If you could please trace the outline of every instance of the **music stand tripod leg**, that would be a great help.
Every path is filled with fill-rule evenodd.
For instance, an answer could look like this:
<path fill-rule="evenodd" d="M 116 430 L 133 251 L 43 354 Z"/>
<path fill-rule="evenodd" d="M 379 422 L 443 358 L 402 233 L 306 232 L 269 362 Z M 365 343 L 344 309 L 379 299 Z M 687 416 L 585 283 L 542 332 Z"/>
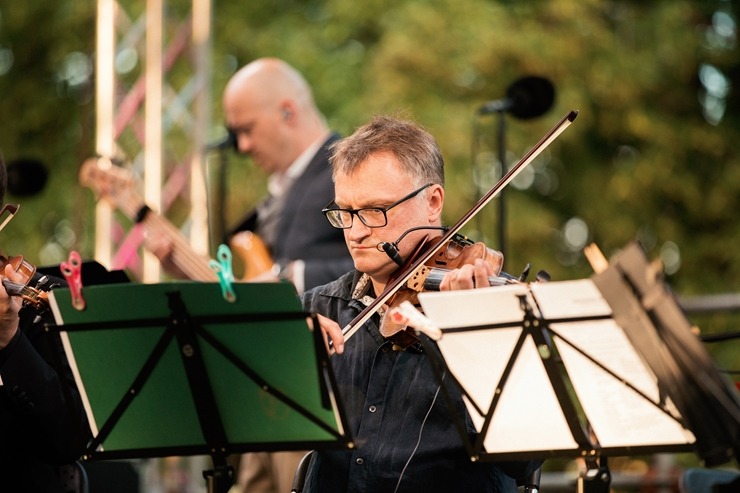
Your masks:
<path fill-rule="evenodd" d="M 602 457 L 600 461 L 597 459 L 586 460 L 586 468 L 584 472 L 580 474 L 577 480 L 577 493 L 610 493 L 611 475 L 606 463 L 606 458 Z"/>

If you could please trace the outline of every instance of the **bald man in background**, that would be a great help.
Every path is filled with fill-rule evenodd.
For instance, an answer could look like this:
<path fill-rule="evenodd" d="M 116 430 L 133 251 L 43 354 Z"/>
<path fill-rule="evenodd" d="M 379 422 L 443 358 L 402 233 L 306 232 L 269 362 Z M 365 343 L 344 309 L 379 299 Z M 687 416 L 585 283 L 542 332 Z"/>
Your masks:
<path fill-rule="evenodd" d="M 341 137 L 330 130 L 323 115 L 316 106 L 311 88 L 302 75 L 285 61 L 274 58 L 260 58 L 246 65 L 235 73 L 225 87 L 222 103 L 226 126 L 233 139 L 237 153 L 250 156 L 255 164 L 269 175 L 267 196 L 226 235 L 233 249 L 241 231 L 251 231 L 267 246 L 272 267 L 256 277 L 250 276 L 248 280 L 262 282 L 283 279 L 293 282 L 298 293 L 328 282 L 353 269 L 353 263 L 346 246 L 342 230 L 334 228 L 327 222 L 321 211 L 334 197 L 328 147 Z M 290 491 L 297 466 L 305 452 L 247 453 L 241 458 L 237 483 L 231 490 L 246 493 L 285 493 Z M 151 231 L 146 241 L 147 246 L 160 260 L 165 271 L 176 277 L 187 277 L 172 261 L 172 243 Z"/>
<path fill-rule="evenodd" d="M 315 104 L 311 89 L 301 74 L 285 62 L 274 58 L 261 58 L 250 63 L 241 69 L 229 80 L 223 94 L 223 109 L 226 125 L 234 137 L 238 153 L 250 155 L 255 164 L 268 173 L 268 196 L 231 231 L 231 236 L 243 230 L 253 231 L 266 243 L 275 262 L 274 270 L 257 280 L 266 280 L 275 275 L 292 281 L 299 292 L 327 282 L 352 269 L 353 265 L 341 231 L 330 226 L 320 211 L 334 197 L 328 147 L 341 137 L 329 130 L 324 117 Z M 242 456 L 236 491 L 247 493 L 289 493 L 298 463 L 305 452 L 277 452 L 273 453 L 250 453 Z"/>
<path fill-rule="evenodd" d="M 231 235 L 246 230 L 255 232 L 268 247 L 275 264 L 271 273 L 294 282 L 299 293 L 312 287 L 323 284 L 352 269 L 353 265 L 341 233 L 327 224 L 320 210 L 334 197 L 327 148 L 340 137 L 329 130 L 324 117 L 315 104 L 311 88 L 299 72 L 282 60 L 262 57 L 240 69 L 228 82 L 223 95 L 223 108 L 226 125 L 234 137 L 238 153 L 250 155 L 255 164 L 268 173 L 268 196 L 231 231 Z"/>
<path fill-rule="evenodd" d="M 255 164 L 269 175 L 267 196 L 226 234 L 233 248 L 238 248 L 233 240 L 242 231 L 252 232 L 266 245 L 272 267 L 257 277 L 249 277 L 250 281 L 290 280 L 299 293 L 332 280 L 354 267 L 341 233 L 329 225 L 321 212 L 322 208 L 334 198 L 328 147 L 341 137 L 330 130 L 323 115 L 316 106 L 310 86 L 299 72 L 284 61 L 274 58 L 259 58 L 237 71 L 228 82 L 223 93 L 223 109 L 226 126 L 234 141 L 237 153 L 250 156 Z M 149 249 L 159 258 L 165 271 L 176 277 L 187 277 L 172 261 L 172 246 L 167 239 L 150 232 L 146 242 Z M 256 250 L 248 255 L 260 253 Z"/>

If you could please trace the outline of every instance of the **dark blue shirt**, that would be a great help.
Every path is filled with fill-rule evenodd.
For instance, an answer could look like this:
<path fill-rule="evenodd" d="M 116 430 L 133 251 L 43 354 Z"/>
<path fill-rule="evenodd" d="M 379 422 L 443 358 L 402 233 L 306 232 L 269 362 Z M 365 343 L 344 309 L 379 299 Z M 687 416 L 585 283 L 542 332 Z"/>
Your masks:
<path fill-rule="evenodd" d="M 378 329 L 379 316 L 375 315 L 346 342 L 344 354 L 332 356 L 332 365 L 338 385 L 338 392 L 348 417 L 350 431 L 357 444 L 355 450 L 321 451 L 314 454 L 307 476 L 305 491 L 309 493 L 336 493 L 341 492 L 364 493 L 400 492 L 451 493 L 494 493 L 516 491 L 515 478 L 521 478 L 539 466 L 539 462 L 523 462 L 500 464 L 485 462 L 472 462 L 465 449 L 461 434 L 455 424 L 454 416 L 464 416 L 468 436 L 473 437 L 475 431 L 459 392 L 453 392 L 454 407 L 449 406 L 442 393 L 430 359 L 423 351 L 435 350 L 430 340 L 422 349 L 395 350 L 391 342 L 383 338 Z M 353 289 L 360 276 L 356 273 L 349 273 L 336 281 L 308 292 L 303 297 L 304 309 L 329 317 L 344 327 L 366 307 L 358 300 L 352 298 Z"/>

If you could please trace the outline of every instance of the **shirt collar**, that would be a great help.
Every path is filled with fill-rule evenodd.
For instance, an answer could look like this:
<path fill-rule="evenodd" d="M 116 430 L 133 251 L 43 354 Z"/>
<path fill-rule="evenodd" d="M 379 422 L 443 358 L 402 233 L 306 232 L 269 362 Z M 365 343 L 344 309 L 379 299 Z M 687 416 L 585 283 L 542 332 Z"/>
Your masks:
<path fill-rule="evenodd" d="M 267 187 L 271 196 L 276 197 L 282 196 L 290 187 L 296 179 L 302 175 L 310 163 L 313 157 L 318 151 L 324 143 L 328 140 L 330 133 L 326 133 L 316 140 L 301 153 L 298 157 L 288 168 L 284 173 L 276 173 L 269 176 Z"/>

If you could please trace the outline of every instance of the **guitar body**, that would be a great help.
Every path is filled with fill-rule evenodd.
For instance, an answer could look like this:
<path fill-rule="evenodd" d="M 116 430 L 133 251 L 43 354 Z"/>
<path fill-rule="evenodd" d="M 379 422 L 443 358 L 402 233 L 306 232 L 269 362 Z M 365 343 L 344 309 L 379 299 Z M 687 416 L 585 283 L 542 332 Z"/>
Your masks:
<path fill-rule="evenodd" d="M 250 231 L 241 231 L 233 235 L 229 243 L 232 251 L 237 254 L 242 261 L 244 265 L 243 281 L 248 281 L 267 273 L 271 272 L 274 264 L 267 247 L 259 236 Z"/>

